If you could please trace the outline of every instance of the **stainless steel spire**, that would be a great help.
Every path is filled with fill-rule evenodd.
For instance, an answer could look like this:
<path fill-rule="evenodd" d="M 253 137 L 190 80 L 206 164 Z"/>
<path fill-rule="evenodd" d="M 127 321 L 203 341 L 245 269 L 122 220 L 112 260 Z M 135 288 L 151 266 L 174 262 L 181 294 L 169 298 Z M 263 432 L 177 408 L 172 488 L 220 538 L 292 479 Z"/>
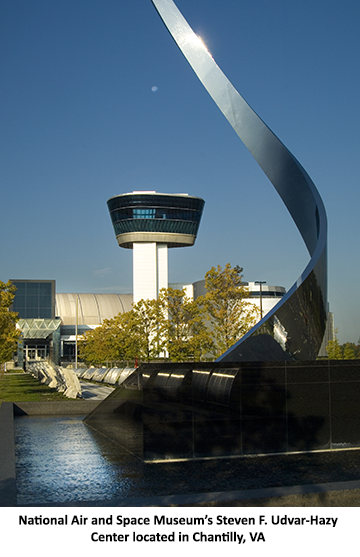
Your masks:
<path fill-rule="evenodd" d="M 312 360 L 316 358 L 325 332 L 327 309 L 327 222 L 325 209 L 319 193 L 309 176 L 297 160 L 239 94 L 218 66 L 202 41 L 193 31 L 172 0 L 151 0 L 173 38 L 206 89 L 238 135 L 260 166 L 279 194 L 293 219 L 307 247 L 311 258 L 305 270 L 281 301 L 250 331 L 218 359 L 222 361 L 256 361 L 294 359 L 305 360 Z"/>

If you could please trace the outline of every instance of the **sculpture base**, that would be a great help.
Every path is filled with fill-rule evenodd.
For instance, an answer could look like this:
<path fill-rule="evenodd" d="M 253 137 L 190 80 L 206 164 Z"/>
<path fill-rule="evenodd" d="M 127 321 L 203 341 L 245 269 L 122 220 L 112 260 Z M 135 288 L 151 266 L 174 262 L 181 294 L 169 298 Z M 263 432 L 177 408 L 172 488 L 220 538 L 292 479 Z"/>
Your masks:
<path fill-rule="evenodd" d="M 146 461 L 210 458 L 301 452 L 360 447 L 360 363 L 356 361 L 324 361 L 310 362 L 263 362 L 237 363 L 143 364 L 124 384 L 116 390 L 84 419 L 87 424 L 108 437 L 136 456 Z"/>

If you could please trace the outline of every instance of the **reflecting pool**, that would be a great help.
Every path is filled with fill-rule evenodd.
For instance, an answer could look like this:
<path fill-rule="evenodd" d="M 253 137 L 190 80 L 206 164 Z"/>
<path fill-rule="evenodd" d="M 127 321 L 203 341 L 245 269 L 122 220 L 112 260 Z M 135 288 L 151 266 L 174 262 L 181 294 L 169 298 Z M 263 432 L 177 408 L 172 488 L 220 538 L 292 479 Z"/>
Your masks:
<path fill-rule="evenodd" d="M 16 468 L 17 476 L 18 505 L 33 505 L 79 503 L 102 501 L 104 505 L 115 506 L 119 502 L 139 497 L 149 497 L 195 493 L 205 493 L 343 481 L 358 480 L 360 473 L 360 450 L 350 450 L 319 452 L 300 454 L 287 454 L 174 462 L 146 463 L 126 452 L 120 447 L 83 423 L 83 416 L 44 417 L 22 416 L 15 418 Z"/>
<path fill-rule="evenodd" d="M 129 459 L 119 448 L 87 427 L 82 421 L 83 417 L 27 417 L 15 418 L 16 470 L 17 476 L 18 504 L 42 504 L 54 501 L 61 502 L 109 499 L 116 497 L 129 497 L 134 486 L 134 474 L 129 464 Z"/>

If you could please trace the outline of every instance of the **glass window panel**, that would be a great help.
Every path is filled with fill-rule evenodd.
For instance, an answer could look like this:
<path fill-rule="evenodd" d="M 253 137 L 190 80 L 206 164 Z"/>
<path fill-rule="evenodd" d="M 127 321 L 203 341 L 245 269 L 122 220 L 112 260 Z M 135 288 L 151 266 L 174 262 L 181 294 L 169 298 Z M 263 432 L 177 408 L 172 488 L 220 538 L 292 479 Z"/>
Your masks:
<path fill-rule="evenodd" d="M 43 308 L 45 307 L 50 308 L 51 308 L 52 303 L 52 299 L 51 296 L 40 296 L 39 299 L 39 306 Z"/>
<path fill-rule="evenodd" d="M 16 287 L 17 289 L 15 295 L 24 295 L 26 291 L 26 283 L 24 283 L 13 281 L 13 283 Z"/>
<path fill-rule="evenodd" d="M 42 308 L 39 313 L 40 313 L 39 317 L 44 318 L 50 318 L 52 317 L 51 312 L 51 308 Z"/>
<path fill-rule="evenodd" d="M 182 197 L 154 195 L 129 195 L 127 196 L 122 196 L 111 199 L 108 201 L 108 205 L 110 212 L 120 208 L 131 207 L 137 207 L 141 206 L 146 207 L 165 207 L 182 208 L 202 211 L 204 204 L 204 200 L 197 198 L 193 198 L 185 196 Z"/>
<path fill-rule="evenodd" d="M 33 283 L 29 282 L 28 284 L 27 282 L 27 294 L 34 295 L 38 295 L 39 285 L 39 283 Z"/>
<path fill-rule="evenodd" d="M 29 297 L 29 294 L 26 298 L 26 305 L 29 307 L 37 307 L 38 305 L 38 300 L 39 300 L 38 296 L 30 295 Z"/>
<path fill-rule="evenodd" d="M 43 295 L 51 296 L 52 292 L 52 284 L 50 283 L 46 283 L 39 283 L 39 294 L 45 296 Z"/>
<path fill-rule="evenodd" d="M 25 299 L 26 301 L 25 295 L 20 295 L 16 294 L 13 303 L 13 307 L 24 307 L 25 305 Z"/>
<path fill-rule="evenodd" d="M 38 313 L 38 309 L 37 307 L 35 308 L 31 307 L 27 307 L 26 312 L 26 318 L 37 318 L 39 317 Z"/>

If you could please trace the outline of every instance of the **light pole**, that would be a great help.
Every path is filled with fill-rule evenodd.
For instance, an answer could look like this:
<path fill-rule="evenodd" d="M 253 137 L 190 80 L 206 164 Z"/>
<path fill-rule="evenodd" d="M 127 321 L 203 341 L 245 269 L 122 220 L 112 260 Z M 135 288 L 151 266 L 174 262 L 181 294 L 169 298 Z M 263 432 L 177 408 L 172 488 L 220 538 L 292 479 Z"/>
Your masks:
<path fill-rule="evenodd" d="M 70 300 L 70 303 L 74 303 L 75 305 L 75 359 L 74 366 L 75 364 L 75 369 L 77 369 L 78 363 L 78 357 L 77 353 L 78 345 L 78 308 L 79 300 L 77 292 L 76 295 L 75 293 L 76 299 L 74 300 Z"/>
<path fill-rule="evenodd" d="M 76 303 L 75 322 L 75 370 L 77 369 L 78 365 L 78 353 L 77 355 L 78 347 L 78 294 L 76 294 Z"/>
<path fill-rule="evenodd" d="M 266 284 L 266 281 L 255 281 L 255 284 L 259 284 L 260 286 L 260 306 L 261 320 L 263 316 L 262 299 L 262 284 Z"/>

